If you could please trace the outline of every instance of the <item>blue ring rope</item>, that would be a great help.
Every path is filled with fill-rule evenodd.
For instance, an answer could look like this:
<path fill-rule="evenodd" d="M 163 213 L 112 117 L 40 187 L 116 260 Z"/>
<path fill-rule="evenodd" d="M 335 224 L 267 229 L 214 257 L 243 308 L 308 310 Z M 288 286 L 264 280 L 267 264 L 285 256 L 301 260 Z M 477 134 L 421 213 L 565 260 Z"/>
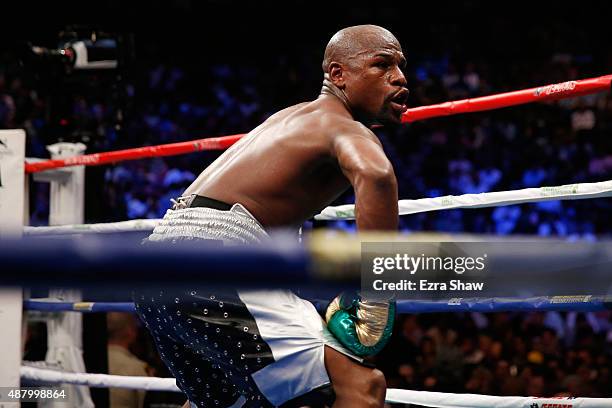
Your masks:
<path fill-rule="evenodd" d="M 542 311 L 570 311 L 587 312 L 607 310 L 612 310 L 612 299 L 602 297 L 582 296 L 560 297 L 538 297 L 522 299 L 487 298 L 474 298 L 470 299 L 430 301 L 422 300 L 398 300 L 397 305 L 397 311 L 401 314 L 440 313 L 453 312 L 500 312 L 504 311 L 513 312 Z M 30 299 L 24 301 L 24 309 L 47 312 L 65 312 L 69 311 L 86 313 L 107 312 L 135 312 L 134 303 L 128 302 L 61 302 Z M 325 310 L 329 301 L 323 300 L 310 300 L 321 313 Z"/>

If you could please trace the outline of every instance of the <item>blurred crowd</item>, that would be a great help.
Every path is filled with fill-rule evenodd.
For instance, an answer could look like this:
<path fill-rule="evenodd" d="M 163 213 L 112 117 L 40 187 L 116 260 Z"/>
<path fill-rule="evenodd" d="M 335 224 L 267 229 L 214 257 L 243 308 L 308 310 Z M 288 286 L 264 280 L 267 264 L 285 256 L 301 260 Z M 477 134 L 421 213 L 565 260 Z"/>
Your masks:
<path fill-rule="evenodd" d="M 53 102 L 48 89 L 43 89 L 35 76 L 23 72 L 9 51 L 0 56 L 0 129 L 23 128 L 28 133 L 28 156 L 47 157 L 45 145 L 57 141 L 60 132 L 64 141 L 85 141 L 89 153 L 247 132 L 276 111 L 291 104 L 317 98 L 322 77 L 318 52 L 281 56 L 264 66 L 253 63 L 184 65 L 148 60 L 139 63 L 138 73 L 124 82 L 123 119 L 118 121 L 115 101 L 102 92 L 72 91 L 62 118 L 50 118 Z M 425 121 L 377 132 L 393 162 L 400 187 L 400 198 L 408 199 L 612 180 L 612 95 L 604 93 L 574 99 Z M 376 362 L 385 372 L 390 387 L 453 392 L 467 392 L 501 395 L 567 395 L 611 397 L 612 329 L 610 313 L 548 313 L 447 314 L 402 316 L 397 323 L 395 337 Z M 453 51 L 413 58 L 406 46 L 411 107 L 612 73 L 612 59 L 593 53 L 555 52 L 543 58 L 514 61 L 465 57 Z M 162 217 L 169 205 L 219 153 L 205 152 L 176 157 L 134 161 L 87 170 L 87 222 Z M 401 217 L 403 231 L 475 232 L 500 235 L 521 234 L 587 239 L 609 236 L 612 225 L 612 201 L 605 199 L 537 203 L 476 210 L 432 212 Z M 48 187 L 40 185 L 31 188 L 31 225 L 45 225 L 48 212 Z M 136 343 L 131 350 L 152 365 L 156 365 L 152 350 Z M 353 230 L 352 223 L 336 222 L 324 225 Z M 354 198 L 349 191 L 336 204 L 352 202 Z"/>
<path fill-rule="evenodd" d="M 402 199 L 455 195 L 608 180 L 612 170 L 609 136 L 612 129 L 612 99 L 609 92 L 562 101 L 426 121 L 378 132 L 394 165 Z M 86 141 L 89 153 L 247 132 L 277 110 L 292 103 L 316 98 L 321 77 L 315 65 L 280 59 L 273 72 L 260 79 L 254 66 L 214 65 L 206 68 L 206 81 L 198 81 L 195 96 L 187 69 L 177 66 L 157 65 L 146 68 L 144 75 L 127 84 L 127 114 L 119 128 L 112 101 L 95 94 L 75 93 L 65 117 L 54 129 L 48 121 L 49 98 L 41 97 L 33 80 L 29 83 L 11 70 L 0 71 L 0 127 L 5 128 L 23 127 L 28 132 L 28 155 L 46 158 L 45 145 L 54 141 L 53 136 L 62 130 L 64 140 Z M 119 163 L 101 170 L 91 168 L 86 207 L 96 209 L 86 213 L 89 222 L 161 217 L 170 204 L 170 198 L 178 196 L 203 168 L 218 155 L 214 151 L 183 156 Z M 560 201 L 468 211 L 456 210 L 420 214 L 401 218 L 401 228 L 406 231 L 434 231 L 491 233 L 500 235 L 521 233 L 554 236 L 591 238 L 608 232 L 612 221 L 610 200 Z M 410 105 L 415 106 L 484 95 L 511 89 L 593 76 L 588 57 L 556 54 L 538 73 L 532 72 L 521 81 L 514 79 L 505 83 L 489 75 L 493 64 L 480 61 L 455 62 L 447 57 L 412 62 L 407 72 L 411 92 Z M 45 223 L 48 201 L 43 191 L 34 198 L 31 217 L 33 226 Z M 338 202 L 350 202 L 355 199 L 348 192 Z M 98 206 L 100 194 L 104 195 L 105 207 Z M 272 82 L 281 75 L 283 79 L 281 87 Z M 352 228 L 350 224 L 338 223 L 337 227 Z M 45 188 L 33 188 L 34 194 Z"/>
<path fill-rule="evenodd" d="M 584 314 L 547 312 L 543 313 L 446 314 L 401 316 L 390 343 L 376 361 L 385 373 L 389 387 L 420 390 L 510 396 L 590 396 L 610 397 L 612 358 L 609 351 L 612 340 L 612 326 L 609 312 Z"/>

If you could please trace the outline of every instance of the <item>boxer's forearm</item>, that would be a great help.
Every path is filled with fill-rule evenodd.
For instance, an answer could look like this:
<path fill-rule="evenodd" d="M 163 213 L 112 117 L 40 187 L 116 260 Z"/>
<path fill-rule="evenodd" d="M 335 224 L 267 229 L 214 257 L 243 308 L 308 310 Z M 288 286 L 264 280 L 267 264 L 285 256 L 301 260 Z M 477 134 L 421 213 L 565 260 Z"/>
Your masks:
<path fill-rule="evenodd" d="M 397 230 L 399 221 L 398 210 L 398 201 L 397 182 L 393 171 L 381 174 L 366 174 L 356 177 L 354 186 L 356 198 L 355 214 L 358 230 Z"/>

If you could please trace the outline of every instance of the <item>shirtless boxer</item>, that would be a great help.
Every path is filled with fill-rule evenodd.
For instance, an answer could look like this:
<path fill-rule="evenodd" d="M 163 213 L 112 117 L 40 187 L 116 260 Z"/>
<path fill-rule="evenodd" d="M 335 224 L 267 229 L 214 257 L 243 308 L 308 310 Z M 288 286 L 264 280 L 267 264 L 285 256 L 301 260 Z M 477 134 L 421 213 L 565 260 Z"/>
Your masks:
<path fill-rule="evenodd" d="M 203 172 L 176 202 L 150 237 L 148 241 L 221 240 L 227 244 L 260 242 L 268 238 L 267 231 L 276 227 L 299 226 L 352 186 L 356 197 L 355 215 L 359 230 L 394 230 L 398 227 L 397 184 L 393 169 L 371 127 L 400 123 L 408 92 L 402 68 L 405 61 L 399 42 L 388 30 L 377 26 L 365 25 L 346 28 L 335 34 L 326 47 L 323 63 L 324 79 L 321 94 L 316 100 L 296 105 L 276 113 L 225 152 Z M 361 357 L 378 352 L 390 335 L 395 309 L 388 303 L 369 303 L 358 298 L 338 297 L 329 307 L 325 324 L 311 304 L 286 290 L 213 292 L 204 288 L 194 288 L 178 295 L 162 292 L 138 294 L 135 299 L 138 312 L 152 332 L 161 356 L 177 379 L 177 384 L 187 395 L 193 407 L 245 407 L 300 406 L 314 402 L 333 386 L 333 407 L 383 407 L 386 388 L 383 373 L 360 364 Z"/>

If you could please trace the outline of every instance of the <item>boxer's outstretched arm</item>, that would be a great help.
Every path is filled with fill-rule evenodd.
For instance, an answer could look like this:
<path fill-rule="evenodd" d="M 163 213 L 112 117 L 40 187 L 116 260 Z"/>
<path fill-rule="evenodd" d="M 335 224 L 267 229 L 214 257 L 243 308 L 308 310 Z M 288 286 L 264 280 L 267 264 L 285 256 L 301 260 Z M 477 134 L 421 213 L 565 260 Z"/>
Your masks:
<path fill-rule="evenodd" d="M 355 209 L 356 222 L 359 230 L 398 230 L 398 195 L 397 181 L 391 164 L 379 143 L 371 138 L 360 135 L 349 135 L 336 137 L 333 144 L 334 153 L 343 173 L 347 177 L 354 189 L 356 198 Z"/>

